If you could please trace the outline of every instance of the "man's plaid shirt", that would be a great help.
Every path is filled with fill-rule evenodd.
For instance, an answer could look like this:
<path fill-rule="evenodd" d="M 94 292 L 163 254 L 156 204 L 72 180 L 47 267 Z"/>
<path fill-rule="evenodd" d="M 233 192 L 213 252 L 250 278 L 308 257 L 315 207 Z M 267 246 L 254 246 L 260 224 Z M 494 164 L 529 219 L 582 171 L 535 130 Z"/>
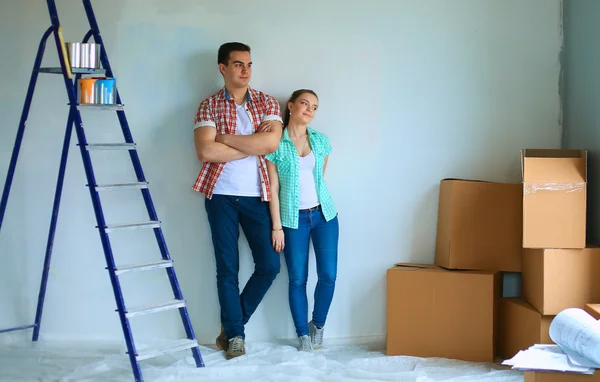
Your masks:
<path fill-rule="evenodd" d="M 198 108 L 195 119 L 194 129 L 208 126 L 215 127 L 218 134 L 236 134 L 237 126 L 237 114 L 235 102 L 224 88 L 213 95 L 202 101 Z M 282 122 L 279 103 L 275 98 L 252 88 L 248 88 L 246 103 L 246 108 L 255 133 L 262 121 L 275 120 Z M 207 199 L 211 199 L 216 185 L 226 163 L 203 163 L 199 174 L 194 185 L 193 190 L 204 193 Z M 270 185 L 267 170 L 265 156 L 258 156 L 257 165 L 261 182 L 261 200 L 270 202 L 271 196 Z"/>

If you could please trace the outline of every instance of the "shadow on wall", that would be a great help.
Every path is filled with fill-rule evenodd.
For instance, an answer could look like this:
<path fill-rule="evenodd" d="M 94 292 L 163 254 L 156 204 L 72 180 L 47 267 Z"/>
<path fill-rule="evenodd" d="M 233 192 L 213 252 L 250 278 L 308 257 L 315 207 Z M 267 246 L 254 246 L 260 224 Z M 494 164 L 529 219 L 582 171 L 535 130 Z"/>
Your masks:
<path fill-rule="evenodd" d="M 188 308 L 197 337 L 201 343 L 212 343 L 220 328 L 211 324 L 220 322 L 219 307 L 216 289 L 215 263 L 209 228 L 204 207 L 204 195 L 191 190 L 202 164 L 196 158 L 193 136 L 193 127 L 195 114 L 201 100 L 218 90 L 222 86 L 214 52 L 204 52 L 190 57 L 185 64 L 173 69 L 179 72 L 179 77 L 187 80 L 176 94 L 171 95 L 178 107 L 157 121 L 158 126 L 151 129 L 154 133 L 149 143 L 151 156 L 155 157 L 152 170 L 159 180 L 152 185 L 153 191 L 159 195 L 163 205 L 157 204 L 157 209 L 164 228 L 166 238 L 184 296 L 188 302 Z"/>
<path fill-rule="evenodd" d="M 413 231 L 412 238 L 411 253 L 409 262 L 429 264 L 434 263 L 435 255 L 435 246 L 437 231 L 437 224 L 440 188 L 439 179 L 436 185 L 429 188 L 420 201 L 413 218 Z M 503 276 L 503 297 L 520 297 L 522 285 L 521 274 L 516 272 L 502 272 Z M 481 170 L 493 168 L 493 164 L 487 164 L 480 161 L 480 169 L 473 172 L 475 175 L 462 177 L 462 179 L 466 179 L 488 181 L 495 181 L 494 177 L 478 176 L 477 174 L 482 174 Z"/>
<path fill-rule="evenodd" d="M 199 104 L 203 99 L 217 91 L 224 85 L 217 67 L 215 52 L 206 52 L 190 57 L 185 67 L 181 67 L 180 77 L 186 79 L 185 87 L 174 96 L 184 102 L 176 102 L 180 106 L 170 112 L 158 122 L 158 126 L 151 129 L 154 133 L 148 146 L 149 153 L 153 158 L 152 172 L 159 181 L 153 182 L 151 187 L 153 192 L 159 195 L 155 200 L 171 255 L 176 263 L 175 267 L 196 333 L 197 337 L 201 343 L 212 344 L 220 329 L 220 317 L 216 283 L 216 268 L 210 231 L 204 205 L 205 198 L 203 194 L 193 191 L 192 187 L 201 167 L 201 162 L 197 160 L 193 138 L 193 127 L 194 117 Z M 287 271 L 282 257 L 282 270 L 256 312 L 255 316 L 261 316 L 280 311 L 282 301 L 287 302 Z M 253 264 L 248 246 L 242 231 L 240 229 L 240 266 L 239 281 L 240 289 L 244 286 L 253 269 Z M 291 329 L 289 320 L 283 320 L 270 329 L 274 336 L 286 337 Z M 258 320 L 253 317 L 249 325 Z M 162 206 L 158 200 L 163 201 Z"/>
<path fill-rule="evenodd" d="M 598 218 L 600 215 L 600 204 L 597 197 L 600 191 L 597 181 L 600 176 L 600 170 L 597 165 L 599 157 L 597 153 L 589 149 L 588 154 L 588 160 L 587 164 L 588 168 L 587 175 L 587 225 L 586 229 L 587 245 L 590 246 L 595 246 L 600 244 L 600 233 L 598 229 Z"/>
<path fill-rule="evenodd" d="M 433 263 L 435 246 L 435 229 L 437 220 L 439 191 L 439 184 L 435 187 L 431 187 L 420 200 L 419 204 L 414 213 L 412 229 L 413 230 L 410 261 L 412 263 Z M 433 238 L 431 235 L 433 226 Z"/>

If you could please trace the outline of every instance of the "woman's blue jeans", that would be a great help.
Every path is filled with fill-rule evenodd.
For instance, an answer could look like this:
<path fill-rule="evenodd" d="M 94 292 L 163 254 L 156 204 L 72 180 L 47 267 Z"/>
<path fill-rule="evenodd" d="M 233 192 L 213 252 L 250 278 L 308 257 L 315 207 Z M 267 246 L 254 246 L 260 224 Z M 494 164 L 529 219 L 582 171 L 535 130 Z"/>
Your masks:
<path fill-rule="evenodd" d="M 289 302 L 292 316 L 298 337 L 309 334 L 308 323 L 308 306 L 306 286 L 308 277 L 309 249 L 310 239 L 312 239 L 315 255 L 318 280 L 314 294 L 314 307 L 312 317 L 313 323 L 318 327 L 323 327 L 333 298 L 337 273 L 338 244 L 339 234 L 338 216 L 327 222 L 320 208 L 308 210 L 300 210 L 298 229 L 284 228 L 285 244 L 284 253 L 289 275 Z"/>

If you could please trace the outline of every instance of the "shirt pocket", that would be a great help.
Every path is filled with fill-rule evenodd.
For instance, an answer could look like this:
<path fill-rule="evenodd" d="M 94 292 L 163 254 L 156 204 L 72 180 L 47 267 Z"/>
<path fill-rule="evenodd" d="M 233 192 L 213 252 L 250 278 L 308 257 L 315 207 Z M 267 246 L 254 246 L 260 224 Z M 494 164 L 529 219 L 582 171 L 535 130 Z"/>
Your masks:
<path fill-rule="evenodd" d="M 325 149 L 321 143 L 322 142 L 317 141 L 313 143 L 315 144 L 311 144 L 311 147 L 316 158 L 317 159 L 322 158 L 320 159 L 324 158 L 325 154 Z"/>
<path fill-rule="evenodd" d="M 293 165 L 290 160 L 289 157 L 285 156 L 285 157 L 281 159 L 277 165 L 278 171 L 280 175 L 289 175 L 291 174 L 293 169 Z"/>

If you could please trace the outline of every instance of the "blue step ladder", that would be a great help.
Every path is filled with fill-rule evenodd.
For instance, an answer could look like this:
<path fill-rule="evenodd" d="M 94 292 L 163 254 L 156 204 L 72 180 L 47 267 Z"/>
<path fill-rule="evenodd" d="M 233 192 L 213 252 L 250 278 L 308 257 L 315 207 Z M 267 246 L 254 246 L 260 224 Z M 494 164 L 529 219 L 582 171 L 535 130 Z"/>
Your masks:
<path fill-rule="evenodd" d="M 51 25 L 43 35 L 39 45 L 25 101 L 0 203 L 0 230 L 3 222 L 13 178 L 38 75 L 42 73 L 55 74 L 62 74 L 69 101 L 69 109 L 49 232 L 34 324 L 1 330 L 0 333 L 29 329 L 33 329 L 32 341 L 38 341 L 49 272 L 53 245 L 72 130 L 74 125 L 82 158 L 97 225 L 118 312 L 135 381 L 143 381 L 140 365 L 140 361 L 171 353 L 190 349 L 197 367 L 204 367 L 198 344 L 161 227 L 161 223 L 156 213 L 136 148 L 126 117 L 121 99 L 117 92 L 116 104 L 78 104 L 77 84 L 82 74 L 103 75 L 109 78 L 114 78 L 105 48 L 90 0 L 82 0 L 90 27 L 82 42 L 86 43 L 92 36 L 95 43 L 100 45 L 100 61 L 103 69 L 90 69 L 72 68 L 66 53 L 55 0 L 46 0 L 51 21 Z M 187 338 L 175 341 L 164 346 L 142 352 L 137 352 L 129 319 L 136 316 L 164 311 L 178 308 Z M 133 272 L 159 270 L 166 271 L 174 296 L 173 300 L 151 305 L 128 308 L 125 303 L 119 279 L 121 275 Z M 108 235 L 115 230 L 153 229 L 162 259 L 138 264 L 116 265 Z M 140 189 L 149 217 L 148 221 L 139 223 L 110 225 L 105 222 L 99 192 L 122 190 L 126 189 Z M 138 182 L 101 185 L 96 184 L 90 153 L 94 150 L 128 150 Z M 80 112 L 84 108 L 94 108 L 116 112 L 125 142 L 92 144 L 87 142 Z M 60 62 L 60 68 L 41 68 L 46 42 L 52 33 L 54 37 Z"/>

